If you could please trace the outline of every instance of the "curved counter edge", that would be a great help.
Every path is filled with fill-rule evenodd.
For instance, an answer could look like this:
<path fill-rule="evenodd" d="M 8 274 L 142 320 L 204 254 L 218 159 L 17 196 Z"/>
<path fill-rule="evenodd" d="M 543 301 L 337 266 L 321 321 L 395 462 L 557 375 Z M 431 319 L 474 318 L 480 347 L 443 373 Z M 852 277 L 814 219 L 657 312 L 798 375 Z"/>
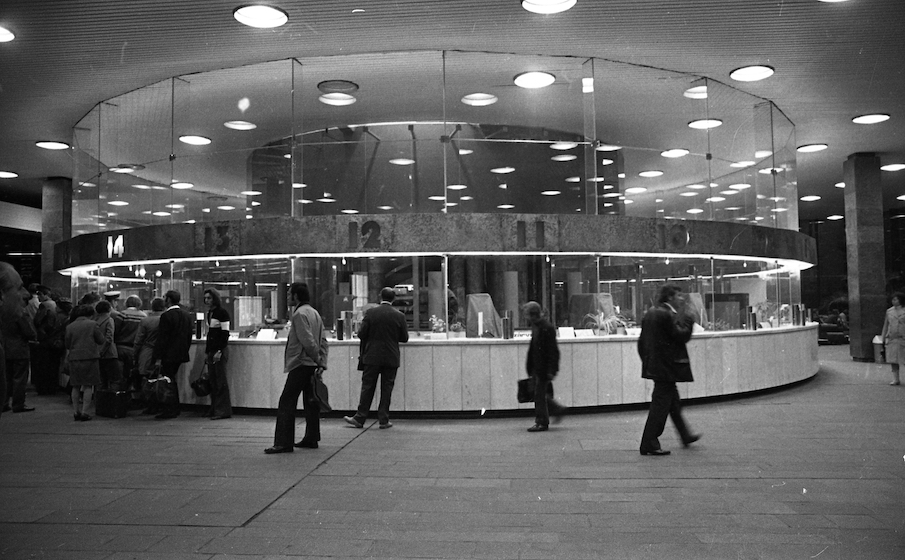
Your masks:
<path fill-rule="evenodd" d="M 503 412 L 533 409 L 533 403 L 519 404 L 516 399 L 516 381 L 525 377 L 524 368 L 529 339 L 518 338 L 509 340 L 416 340 L 402 346 L 402 363 L 398 371 L 391 410 L 411 415 L 437 413 L 450 414 L 474 411 Z M 813 377 L 818 371 L 817 324 L 800 327 L 695 334 L 688 346 L 695 382 L 678 384 L 683 399 L 729 396 L 790 385 Z M 637 352 L 637 336 L 614 336 L 589 339 L 558 340 L 561 354 L 560 372 L 554 383 L 557 400 L 568 407 L 595 407 L 649 403 L 653 383 L 640 377 L 641 364 Z M 283 370 L 284 341 L 230 340 L 227 373 L 233 407 L 275 410 L 285 381 Z M 357 367 L 358 340 L 332 341 L 324 379 L 330 390 L 331 406 L 337 411 L 352 411 L 357 407 L 361 378 Z M 179 371 L 180 403 L 204 406 L 210 399 L 194 396 L 188 382 L 199 374 L 204 360 L 203 344 L 194 344 L 190 362 Z"/>

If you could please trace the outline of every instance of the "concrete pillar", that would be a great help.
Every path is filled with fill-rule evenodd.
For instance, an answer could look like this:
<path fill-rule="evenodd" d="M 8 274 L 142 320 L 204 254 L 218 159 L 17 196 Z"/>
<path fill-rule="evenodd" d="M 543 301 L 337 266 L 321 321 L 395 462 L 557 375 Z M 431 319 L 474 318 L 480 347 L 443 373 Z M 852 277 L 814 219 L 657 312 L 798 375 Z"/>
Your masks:
<path fill-rule="evenodd" d="M 71 288 L 69 277 L 60 274 L 54 270 L 54 244 L 72 238 L 72 182 L 71 178 L 55 177 L 50 177 L 43 182 L 42 188 L 41 283 L 49 287 L 61 295 L 69 296 Z"/>
<path fill-rule="evenodd" d="M 849 156 L 844 165 L 844 197 L 850 329 L 850 355 L 856 361 L 873 361 L 872 338 L 881 332 L 887 301 L 885 290 L 886 277 L 884 237 L 883 205 L 880 172 L 880 158 L 873 153 L 857 153 Z"/>

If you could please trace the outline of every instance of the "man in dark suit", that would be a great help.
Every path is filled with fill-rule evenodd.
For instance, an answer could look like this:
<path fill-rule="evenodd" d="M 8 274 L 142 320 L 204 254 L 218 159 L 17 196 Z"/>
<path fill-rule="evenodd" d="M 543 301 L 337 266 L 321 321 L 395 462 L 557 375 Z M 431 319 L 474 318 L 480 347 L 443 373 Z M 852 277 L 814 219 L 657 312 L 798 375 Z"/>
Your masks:
<path fill-rule="evenodd" d="M 161 403 L 162 412 L 154 417 L 160 420 L 174 418 L 179 415 L 179 408 L 177 376 L 181 364 L 190 361 L 189 353 L 193 328 L 191 316 L 179 306 L 181 295 L 177 290 L 171 290 L 166 292 L 164 300 L 166 309 L 160 317 L 157 340 L 154 346 L 153 358 L 160 369 L 160 375 L 168 377 L 173 381 L 176 392 L 175 398 L 171 402 Z"/>
<path fill-rule="evenodd" d="M 553 399 L 553 393 L 552 382 L 558 372 L 560 355 L 556 338 L 556 331 L 552 324 L 543 317 L 541 305 L 536 302 L 530 301 L 523 306 L 527 321 L 533 330 L 527 356 L 526 367 L 527 373 L 535 379 L 535 424 L 527 430 L 531 432 L 548 431 L 551 414 L 558 420 L 564 415 L 566 408 Z"/>
<path fill-rule="evenodd" d="M 686 312 L 684 296 L 677 285 L 667 284 L 661 288 L 658 304 L 646 313 L 642 321 L 642 329 L 638 344 L 638 350 L 642 363 L 642 378 L 654 380 L 651 403 L 640 446 L 641 455 L 665 456 L 671 453 L 661 448 L 658 438 L 664 431 L 667 416 L 671 417 L 685 447 L 700 439 L 700 435 L 691 433 L 681 415 L 681 400 L 676 386 L 676 382 L 692 382 L 693 378 L 686 344 L 691 337 L 694 320 L 693 316 Z"/>
<path fill-rule="evenodd" d="M 380 378 L 381 394 L 378 409 L 379 429 L 391 428 L 392 424 L 389 420 L 389 409 L 396 375 L 400 362 L 399 343 L 406 343 L 409 338 L 405 316 L 391 305 L 396 295 L 392 288 L 384 287 L 380 293 L 381 304 L 366 311 L 358 334 L 361 346 L 360 362 L 363 368 L 360 400 L 356 415 L 343 417 L 347 423 L 357 428 L 362 428 L 364 422 L 367 418 L 376 388 L 378 377 Z"/>

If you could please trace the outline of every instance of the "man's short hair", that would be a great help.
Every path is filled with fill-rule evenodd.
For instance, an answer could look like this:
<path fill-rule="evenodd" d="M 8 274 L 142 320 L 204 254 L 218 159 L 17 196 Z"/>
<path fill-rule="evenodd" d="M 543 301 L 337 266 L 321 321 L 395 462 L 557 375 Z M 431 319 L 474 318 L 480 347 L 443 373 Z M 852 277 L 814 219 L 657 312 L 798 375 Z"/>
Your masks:
<path fill-rule="evenodd" d="M 126 300 L 127 307 L 134 307 L 140 309 L 142 305 L 142 300 L 139 296 L 135 295 L 130 295 Z"/>
<path fill-rule="evenodd" d="M 165 310 L 165 303 L 164 298 L 156 297 L 151 300 L 150 306 L 151 310 L 156 312 L 160 312 Z"/>
<path fill-rule="evenodd" d="M 661 287 L 659 296 L 658 303 L 665 303 L 670 299 L 676 294 L 682 292 L 681 287 L 676 284 L 669 283 L 671 284 L 666 284 Z"/>
<path fill-rule="evenodd" d="M 538 302 L 530 301 L 523 305 L 523 310 L 526 315 L 534 316 L 539 317 L 542 315 L 542 308 Z"/>
<path fill-rule="evenodd" d="M 294 294 L 297 301 L 302 304 L 306 303 L 310 303 L 310 294 L 309 289 L 307 283 L 303 282 L 293 282 L 290 286 L 289 293 Z"/>
<path fill-rule="evenodd" d="M 111 311 L 112 307 L 111 303 L 107 300 L 101 300 L 95 305 L 95 309 L 97 313 L 107 313 Z"/>
<path fill-rule="evenodd" d="M 393 288 L 387 287 L 383 287 L 380 292 L 380 297 L 381 301 L 389 302 L 393 302 L 395 298 L 395 292 Z"/>
<path fill-rule="evenodd" d="M 165 293 L 164 300 L 168 299 L 174 305 L 178 305 L 181 299 L 181 295 L 179 291 L 175 290 L 169 290 Z"/>

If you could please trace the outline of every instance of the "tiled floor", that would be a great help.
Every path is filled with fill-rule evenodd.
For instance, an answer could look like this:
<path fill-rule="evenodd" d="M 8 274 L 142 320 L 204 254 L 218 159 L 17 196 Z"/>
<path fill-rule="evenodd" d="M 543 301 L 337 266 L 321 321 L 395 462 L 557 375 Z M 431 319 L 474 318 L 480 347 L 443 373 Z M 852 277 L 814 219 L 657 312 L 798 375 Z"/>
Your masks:
<path fill-rule="evenodd" d="M 670 427 L 661 442 L 674 452 L 669 458 L 641 457 L 637 451 L 645 410 L 574 414 L 546 433 L 528 434 L 531 418 L 440 420 L 399 419 L 392 430 L 353 429 L 337 418 L 325 419 L 321 449 L 269 456 L 262 453 L 272 440 L 274 417 L 242 416 L 214 423 L 191 412 L 164 423 L 133 413 L 129 418 L 75 423 L 64 397 L 28 397 L 37 412 L 0 417 L 0 557 L 4 559 L 216 559 L 285 558 L 688 559 L 905 559 L 905 386 L 889 387 L 888 366 L 851 362 L 847 346 L 820 347 L 821 371 L 813 381 L 788 390 L 731 401 L 686 406 L 687 419 L 705 438 L 690 449 L 682 449 Z"/>

